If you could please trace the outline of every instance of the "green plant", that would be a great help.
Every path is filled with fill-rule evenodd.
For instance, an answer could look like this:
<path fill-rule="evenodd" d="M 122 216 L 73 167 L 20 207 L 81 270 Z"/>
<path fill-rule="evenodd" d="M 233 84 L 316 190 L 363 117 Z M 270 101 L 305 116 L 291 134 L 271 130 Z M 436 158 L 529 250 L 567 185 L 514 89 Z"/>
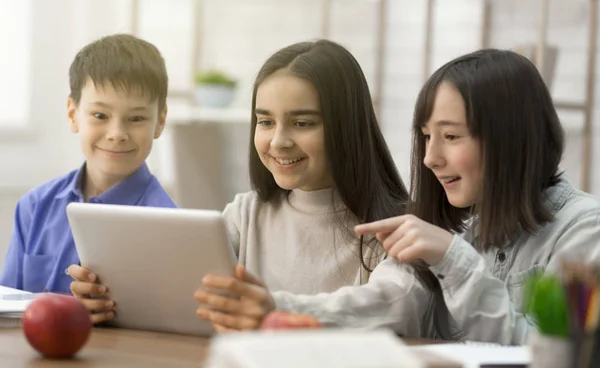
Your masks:
<path fill-rule="evenodd" d="M 222 85 L 232 87 L 236 86 L 237 82 L 224 73 L 219 71 L 212 70 L 210 71 L 200 72 L 195 75 L 195 83 L 198 85 Z"/>
<path fill-rule="evenodd" d="M 557 276 L 543 275 L 536 275 L 526 281 L 524 300 L 526 313 L 536 320 L 540 334 L 558 337 L 567 337 L 569 334 L 569 306 L 567 297 L 563 285 Z"/>

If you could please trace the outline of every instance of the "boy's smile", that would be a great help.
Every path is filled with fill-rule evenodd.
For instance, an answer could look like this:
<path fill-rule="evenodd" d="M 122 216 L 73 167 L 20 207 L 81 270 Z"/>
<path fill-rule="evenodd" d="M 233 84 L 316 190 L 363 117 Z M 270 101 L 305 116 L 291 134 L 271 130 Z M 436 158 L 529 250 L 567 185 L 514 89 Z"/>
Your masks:
<path fill-rule="evenodd" d="M 132 153 L 136 152 L 136 150 L 135 149 L 129 150 L 124 150 L 119 148 L 111 149 L 107 149 L 96 146 L 96 148 L 100 151 L 101 151 L 110 157 L 116 158 L 120 158 L 125 157 Z"/>

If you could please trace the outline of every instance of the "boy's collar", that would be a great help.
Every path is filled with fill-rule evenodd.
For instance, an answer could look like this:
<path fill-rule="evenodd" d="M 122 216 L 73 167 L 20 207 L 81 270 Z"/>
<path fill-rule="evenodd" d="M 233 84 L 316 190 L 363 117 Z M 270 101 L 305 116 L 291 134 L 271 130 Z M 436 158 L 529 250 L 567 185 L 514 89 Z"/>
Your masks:
<path fill-rule="evenodd" d="M 114 204 L 127 205 L 133 205 L 139 201 L 143 194 L 152 175 L 146 163 L 143 163 L 136 171 L 122 181 L 105 192 L 97 196 L 90 197 L 87 202 L 94 203 Z M 82 200 L 83 200 L 82 184 L 85 177 L 86 163 L 84 163 L 77 171 L 64 190 L 59 193 L 57 197 L 63 196 L 71 193 Z"/>

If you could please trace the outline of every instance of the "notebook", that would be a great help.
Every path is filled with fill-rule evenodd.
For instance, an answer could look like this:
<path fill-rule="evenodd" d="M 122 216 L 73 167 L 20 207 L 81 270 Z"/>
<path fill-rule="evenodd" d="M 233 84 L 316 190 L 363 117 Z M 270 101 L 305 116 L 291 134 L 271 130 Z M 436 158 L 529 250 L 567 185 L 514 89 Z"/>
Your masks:
<path fill-rule="evenodd" d="M 531 356 L 528 346 L 505 346 L 493 344 L 471 343 L 463 344 L 455 343 L 449 344 L 439 344 L 415 346 L 409 348 L 412 350 L 427 351 L 436 353 L 436 354 L 450 358 L 462 363 L 464 368 L 497 367 L 507 367 L 515 368 L 528 366 L 531 362 Z"/>
<path fill-rule="evenodd" d="M 20 326 L 21 318 L 23 313 L 31 302 L 35 294 L 20 290 L 2 286 L 0 286 L 0 328 L 11 328 Z"/>
<path fill-rule="evenodd" d="M 211 349 L 206 368 L 307 368 L 344 368 L 348 367 L 367 368 L 427 368 L 426 362 L 411 352 L 407 346 L 391 332 L 383 330 L 379 331 L 369 331 L 326 329 L 324 330 L 311 330 L 255 332 L 218 335 L 211 344 Z"/>

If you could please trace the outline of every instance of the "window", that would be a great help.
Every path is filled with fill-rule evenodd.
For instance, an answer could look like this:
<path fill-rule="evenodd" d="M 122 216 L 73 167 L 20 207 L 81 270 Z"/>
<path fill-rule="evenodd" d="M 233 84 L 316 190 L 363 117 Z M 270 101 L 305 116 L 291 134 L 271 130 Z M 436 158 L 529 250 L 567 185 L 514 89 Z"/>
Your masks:
<path fill-rule="evenodd" d="M 169 88 L 170 92 L 186 93 L 192 90 L 194 54 L 195 50 L 194 43 L 195 39 L 194 32 L 195 10 L 195 0 L 179 0 L 175 1 L 153 0 L 140 0 L 139 5 L 139 13 L 137 14 L 139 26 L 137 36 L 142 38 L 152 43 L 159 49 L 165 60 L 169 77 Z"/>
<path fill-rule="evenodd" d="M 0 102 L 0 129 L 7 127 L 22 127 L 26 125 L 29 118 L 31 82 L 30 77 L 32 33 L 32 0 L 1 0 L 0 5 L 0 49 L 2 51 L 2 58 L 0 58 Z"/>

